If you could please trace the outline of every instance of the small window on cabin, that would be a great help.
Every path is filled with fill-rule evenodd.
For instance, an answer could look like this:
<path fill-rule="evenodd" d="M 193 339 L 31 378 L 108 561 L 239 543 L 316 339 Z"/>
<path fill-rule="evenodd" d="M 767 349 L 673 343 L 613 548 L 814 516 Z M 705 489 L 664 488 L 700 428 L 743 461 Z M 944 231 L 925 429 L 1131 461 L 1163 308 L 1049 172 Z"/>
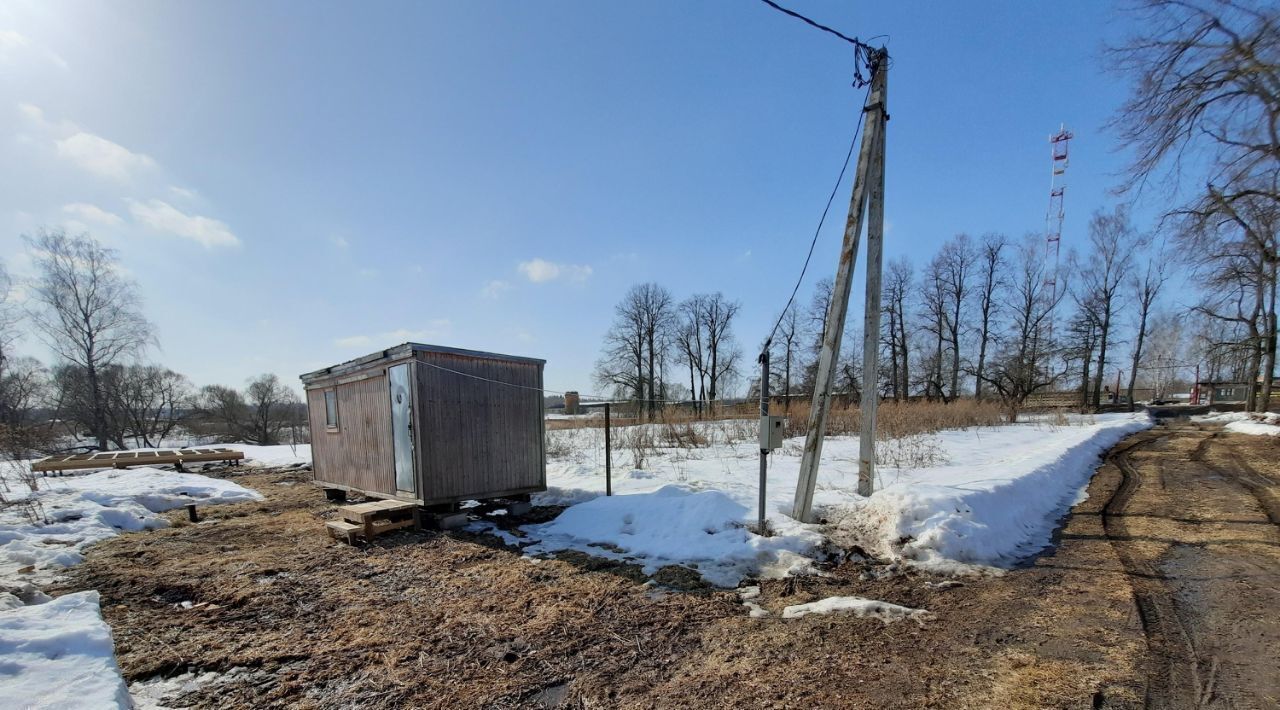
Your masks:
<path fill-rule="evenodd" d="M 324 392 L 326 420 L 326 427 L 335 431 L 338 427 L 338 408 L 336 396 L 336 392 L 332 390 Z"/>

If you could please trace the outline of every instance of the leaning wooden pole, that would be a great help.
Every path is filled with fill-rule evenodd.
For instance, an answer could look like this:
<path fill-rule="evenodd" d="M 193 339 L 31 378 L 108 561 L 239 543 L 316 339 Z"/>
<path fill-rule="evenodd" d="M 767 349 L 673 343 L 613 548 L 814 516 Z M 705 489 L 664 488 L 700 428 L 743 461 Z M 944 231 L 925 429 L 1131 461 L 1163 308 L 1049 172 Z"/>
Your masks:
<path fill-rule="evenodd" d="M 887 66 L 887 52 L 875 49 L 872 58 L 872 75 L 870 89 L 863 109 L 865 122 L 850 204 L 839 262 L 823 333 L 805 446 L 803 452 L 793 512 L 794 519 L 808 522 L 811 516 L 811 507 L 829 408 L 834 373 L 846 320 L 849 295 L 862 229 L 868 186 L 873 178 L 874 156 L 885 147 L 882 141 L 886 118 L 884 102 Z"/>

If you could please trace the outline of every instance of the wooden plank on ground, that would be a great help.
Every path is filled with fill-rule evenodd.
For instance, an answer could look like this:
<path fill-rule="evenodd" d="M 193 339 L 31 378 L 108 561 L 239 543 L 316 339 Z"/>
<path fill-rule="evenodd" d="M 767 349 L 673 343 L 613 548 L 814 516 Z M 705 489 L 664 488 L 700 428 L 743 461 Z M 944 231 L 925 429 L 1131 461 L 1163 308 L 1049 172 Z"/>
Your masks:
<path fill-rule="evenodd" d="M 102 452 L 91 454 L 78 454 L 70 456 L 52 456 L 33 463 L 31 467 L 33 472 L 42 472 L 79 469 L 121 467 L 145 463 L 150 465 L 188 463 L 207 461 L 239 461 L 244 459 L 243 452 L 225 448 L 192 450 L 160 450 L 153 452 Z"/>

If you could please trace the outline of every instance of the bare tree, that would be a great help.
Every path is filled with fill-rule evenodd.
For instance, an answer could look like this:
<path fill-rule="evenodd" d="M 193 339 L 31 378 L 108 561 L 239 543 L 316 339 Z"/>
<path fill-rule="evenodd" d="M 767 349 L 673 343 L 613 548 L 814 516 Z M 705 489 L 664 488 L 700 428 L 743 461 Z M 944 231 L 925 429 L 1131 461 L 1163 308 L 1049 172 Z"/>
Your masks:
<path fill-rule="evenodd" d="M 977 270 L 978 268 L 978 354 L 974 369 L 975 377 L 975 397 L 981 399 L 983 395 L 983 376 L 992 335 L 992 321 L 998 314 L 999 295 L 1004 284 L 1006 264 L 1004 253 L 1008 241 L 1006 236 L 992 233 L 985 236 L 979 252 Z"/>
<path fill-rule="evenodd" d="M 689 375 L 689 398 L 695 402 L 695 409 L 700 415 L 702 411 L 701 403 L 705 396 L 706 364 L 705 349 L 702 342 L 702 333 L 699 318 L 702 307 L 699 301 L 700 296 L 694 296 L 679 305 L 673 340 L 676 348 L 677 361 L 687 366 Z"/>
<path fill-rule="evenodd" d="M 1099 210 L 1094 213 L 1089 224 L 1090 251 L 1084 259 L 1077 261 L 1079 285 L 1076 297 L 1081 309 L 1085 311 L 1097 327 L 1097 360 L 1094 372 L 1090 404 L 1095 408 L 1099 406 L 1110 346 L 1114 344 L 1114 325 L 1123 306 L 1122 287 L 1129 277 L 1135 252 L 1140 244 L 1140 237 L 1132 225 L 1126 208 L 1122 205 L 1109 212 Z"/>
<path fill-rule="evenodd" d="M 789 411 L 790 400 L 792 392 L 793 370 L 798 368 L 802 340 L 805 334 L 804 325 L 797 306 L 793 302 L 785 310 L 778 322 L 778 327 L 771 344 L 774 349 L 774 355 L 770 358 L 776 371 L 774 391 L 780 391 L 784 398 L 784 411 Z"/>
<path fill-rule="evenodd" d="M 11 350 L 14 343 L 18 338 L 17 324 L 20 319 L 19 309 L 14 305 L 12 297 L 13 291 L 13 281 L 1 260 L 0 262 L 0 372 L 3 372 L 7 360 L 12 358 Z"/>
<path fill-rule="evenodd" d="M 910 261 L 904 257 L 891 261 L 884 282 L 883 306 L 887 316 L 884 321 L 888 330 L 886 338 L 890 346 L 892 390 L 895 399 L 904 400 L 909 396 L 910 376 L 910 340 L 907 325 L 912 306 L 911 295 L 914 289 L 914 273 Z"/>
<path fill-rule="evenodd" d="M 1135 369 L 1144 372 L 1143 379 L 1153 389 L 1153 399 L 1167 399 L 1171 387 L 1185 371 L 1185 351 L 1183 318 L 1175 314 L 1166 312 L 1155 312 L 1150 315 L 1148 323 L 1148 333 L 1139 364 Z"/>
<path fill-rule="evenodd" d="M 803 394 L 810 395 L 814 392 L 819 354 L 824 336 L 826 321 L 834 288 L 832 279 L 828 277 L 820 280 L 815 284 L 814 290 L 805 314 L 806 328 L 811 337 L 802 379 Z"/>
<path fill-rule="evenodd" d="M 961 337 L 975 269 L 979 256 L 967 234 L 958 234 L 943 245 L 939 254 L 939 264 L 942 280 L 945 311 L 944 329 L 951 357 L 949 365 L 949 385 L 950 399 L 955 400 L 959 395 L 959 385 L 961 369 Z"/>
<path fill-rule="evenodd" d="M 100 377 L 103 369 L 141 351 L 152 342 L 152 326 L 141 314 L 135 286 L 120 273 L 115 252 L 104 247 L 87 235 L 68 237 L 64 231 L 41 231 L 29 244 L 34 253 L 37 276 L 33 290 L 34 308 L 30 311 L 31 320 L 51 350 L 64 360 L 83 369 L 86 377 L 90 415 L 87 423 L 99 449 L 107 449 L 107 400 Z"/>
<path fill-rule="evenodd" d="M 719 398 L 721 384 L 734 375 L 741 357 L 741 351 L 735 342 L 732 330 L 733 320 L 740 309 L 740 304 L 726 299 L 720 292 L 704 296 L 701 300 L 700 322 L 707 354 L 708 394 L 713 403 Z"/>
<path fill-rule="evenodd" d="M 669 346 L 675 321 L 673 300 L 669 291 L 654 282 L 633 286 L 615 308 L 615 321 L 606 337 L 604 353 L 597 364 L 595 379 L 600 384 L 632 391 L 640 407 L 653 419 L 660 397 L 658 387 L 661 356 Z"/>
<path fill-rule="evenodd" d="M 1204 289 L 1202 298 L 1194 310 L 1207 317 L 1233 324 L 1231 331 L 1241 339 L 1238 344 L 1248 355 L 1248 409 L 1258 409 L 1258 379 L 1263 380 L 1263 408 L 1268 404 L 1275 365 L 1277 229 L 1280 224 L 1280 205 L 1256 194 L 1232 201 L 1211 187 L 1206 195 L 1198 205 L 1179 211 L 1183 249 Z M 1218 343 L 1216 348 L 1226 347 L 1227 343 Z"/>
<path fill-rule="evenodd" d="M 1130 412 L 1135 411 L 1134 393 L 1139 368 L 1143 362 L 1143 356 L 1153 308 L 1168 277 L 1166 273 L 1167 257 L 1161 244 L 1149 252 L 1142 272 L 1133 276 L 1129 285 L 1132 295 L 1132 301 L 1136 307 L 1134 345 L 1132 352 L 1129 381 L 1127 388 L 1127 396 Z"/>
<path fill-rule="evenodd" d="M 1052 337 L 1050 327 L 1058 302 L 1062 299 L 1065 289 L 1056 290 L 1049 285 L 1049 272 L 1043 258 L 1040 236 L 1028 235 L 1018 251 L 1017 261 L 1012 270 L 1007 302 L 1002 309 L 1008 316 L 1008 322 L 997 340 L 992 359 L 984 371 L 983 381 L 1000 396 L 1011 420 L 1015 420 L 1028 396 L 1054 384 L 1062 377 L 1058 348 Z M 1063 279 L 1060 274 L 1055 277 L 1060 283 Z"/>
<path fill-rule="evenodd" d="M 108 378 L 108 392 L 111 416 L 119 421 L 121 433 L 131 437 L 136 445 L 146 447 L 158 447 L 182 422 L 185 414 L 192 406 L 193 387 L 185 376 L 158 365 L 130 365 L 120 369 L 118 377 Z"/>
<path fill-rule="evenodd" d="M 233 440 L 258 445 L 273 445 L 282 442 L 281 433 L 291 426 L 299 400 L 294 392 L 282 384 L 275 374 L 263 374 L 249 380 L 246 390 L 243 394 L 232 388 L 219 385 L 210 385 L 202 388 L 200 398 L 200 409 L 204 415 L 215 420 L 225 428 L 225 436 Z"/>
<path fill-rule="evenodd" d="M 1187 165 L 1208 166 L 1208 175 L 1196 176 L 1196 183 L 1215 185 L 1229 197 L 1260 191 L 1273 201 L 1280 200 L 1273 186 L 1261 188 L 1255 183 L 1259 175 L 1274 173 L 1280 164 L 1280 6 L 1263 0 L 1143 0 L 1137 7 L 1139 32 L 1108 51 L 1115 69 L 1132 79 L 1131 95 L 1112 119 L 1112 125 L 1134 157 L 1128 187 L 1139 186 L 1159 174 L 1177 183 Z"/>
<path fill-rule="evenodd" d="M 1094 355 L 1097 349 L 1100 329 L 1095 312 L 1090 308 L 1078 306 L 1077 311 L 1067 324 L 1068 344 L 1064 349 L 1064 357 L 1069 361 L 1078 361 L 1080 369 L 1079 404 L 1081 413 L 1089 411 L 1093 404 L 1091 375 Z"/>
<path fill-rule="evenodd" d="M 920 308 L 920 316 L 924 331 L 928 333 L 934 345 L 933 351 L 929 354 L 926 362 L 927 374 L 925 382 L 925 395 L 931 399 L 935 397 L 945 401 L 947 397 L 943 384 L 944 380 L 943 369 L 945 346 L 949 329 L 949 311 L 947 299 L 947 289 L 942 259 L 936 255 L 928 264 L 922 274 L 919 289 L 921 293 Z"/>

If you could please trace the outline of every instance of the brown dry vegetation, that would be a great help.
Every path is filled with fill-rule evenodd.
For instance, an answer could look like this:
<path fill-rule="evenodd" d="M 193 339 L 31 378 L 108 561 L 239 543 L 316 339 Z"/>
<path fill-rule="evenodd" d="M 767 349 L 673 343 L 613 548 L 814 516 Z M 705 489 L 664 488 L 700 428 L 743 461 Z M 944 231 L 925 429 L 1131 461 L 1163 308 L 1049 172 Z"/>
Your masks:
<path fill-rule="evenodd" d="M 881 561 L 852 558 L 826 565 L 827 576 L 764 581 L 759 601 L 774 617 L 750 619 L 734 592 L 709 589 L 683 568 L 665 568 L 650 584 L 637 568 L 576 554 L 532 563 L 489 536 L 464 533 L 395 533 L 362 548 L 328 541 L 322 523 L 335 509 L 293 473 L 257 473 L 236 479 L 267 494 L 267 501 L 206 509 L 208 522 L 190 525 L 174 514 L 174 528 L 114 538 L 95 547 L 58 592 L 97 588 L 115 639 L 120 665 L 129 681 L 193 671 L 237 671 L 165 701 L 172 707 L 594 707 L 985 707 L 993 701 L 993 679 L 1017 652 L 1033 655 L 1045 636 L 1075 638 L 1084 632 L 1035 623 L 1027 632 L 1016 627 L 1031 600 L 1048 598 L 1057 577 L 1040 575 L 1012 585 L 1009 578 L 974 577 L 955 589 L 929 586 L 941 578 Z M 937 618 L 923 626 L 841 616 L 778 619 L 782 607 L 837 595 L 859 595 L 932 611 Z M 1028 696 L 1083 706 L 1114 660 L 1109 653 L 1073 661 L 1069 675 Z M 1037 613 L 1072 617 L 1097 604 L 1081 596 Z M 556 511 L 535 509 L 534 520 Z"/>
<path fill-rule="evenodd" d="M 1108 459 L 1059 536 L 1057 549 L 1006 575 L 964 578 L 961 586 L 937 585 L 941 577 L 855 555 L 825 563 L 825 575 L 764 581 L 758 602 L 774 616 L 750 619 L 734 592 L 710 589 L 684 568 L 665 568 L 650 583 L 637 568 L 573 553 L 533 563 L 488 535 L 428 532 L 391 534 L 368 546 L 351 547 L 328 540 L 322 526 L 335 509 L 296 472 L 266 472 L 236 477 L 267 496 L 266 501 L 205 509 L 209 521 L 191 526 L 174 513 L 172 529 L 124 535 L 96 546 L 55 593 L 98 588 L 122 669 L 130 680 L 198 671 L 238 671 L 164 701 L 175 707 L 840 707 L 1138 707 L 1163 677 L 1148 675 L 1149 659 L 1183 662 L 1181 655 L 1155 656 L 1171 639 L 1147 636 L 1134 594 L 1165 580 L 1131 566 L 1134 553 L 1178 551 L 1177 585 L 1195 585 L 1199 602 L 1180 611 L 1196 644 L 1253 644 L 1250 653 L 1213 656 L 1212 697 L 1240 698 L 1241 682 L 1264 688 L 1274 670 L 1274 624 L 1248 604 L 1272 604 L 1276 569 L 1227 569 L 1208 575 L 1188 562 L 1188 549 L 1203 557 L 1223 545 L 1249 545 L 1267 554 L 1242 558 L 1258 564 L 1274 558 L 1277 532 L 1268 515 L 1276 500 L 1275 442 L 1259 437 L 1224 437 L 1202 447 L 1203 433 L 1179 429 L 1138 434 L 1124 444 L 1137 452 L 1129 465 L 1143 477 L 1137 493 L 1122 493 L 1135 474 Z M 856 595 L 929 610 L 934 618 L 921 626 L 842 616 L 779 619 L 783 607 L 838 595 Z M 1243 614 L 1203 616 L 1222 602 L 1208 593 L 1232 595 Z M 527 519 L 490 518 L 507 528 L 557 513 L 537 508 Z M 1223 505 L 1185 505 L 1208 486 Z M 1256 487 L 1256 500 L 1223 477 Z M 1229 666 L 1227 659 L 1254 664 L 1254 673 Z M 1196 536 L 1211 533 L 1217 541 L 1201 549 Z M 1174 497 L 1164 487 L 1190 486 Z M 1170 694 L 1174 704 L 1195 698 Z"/>

